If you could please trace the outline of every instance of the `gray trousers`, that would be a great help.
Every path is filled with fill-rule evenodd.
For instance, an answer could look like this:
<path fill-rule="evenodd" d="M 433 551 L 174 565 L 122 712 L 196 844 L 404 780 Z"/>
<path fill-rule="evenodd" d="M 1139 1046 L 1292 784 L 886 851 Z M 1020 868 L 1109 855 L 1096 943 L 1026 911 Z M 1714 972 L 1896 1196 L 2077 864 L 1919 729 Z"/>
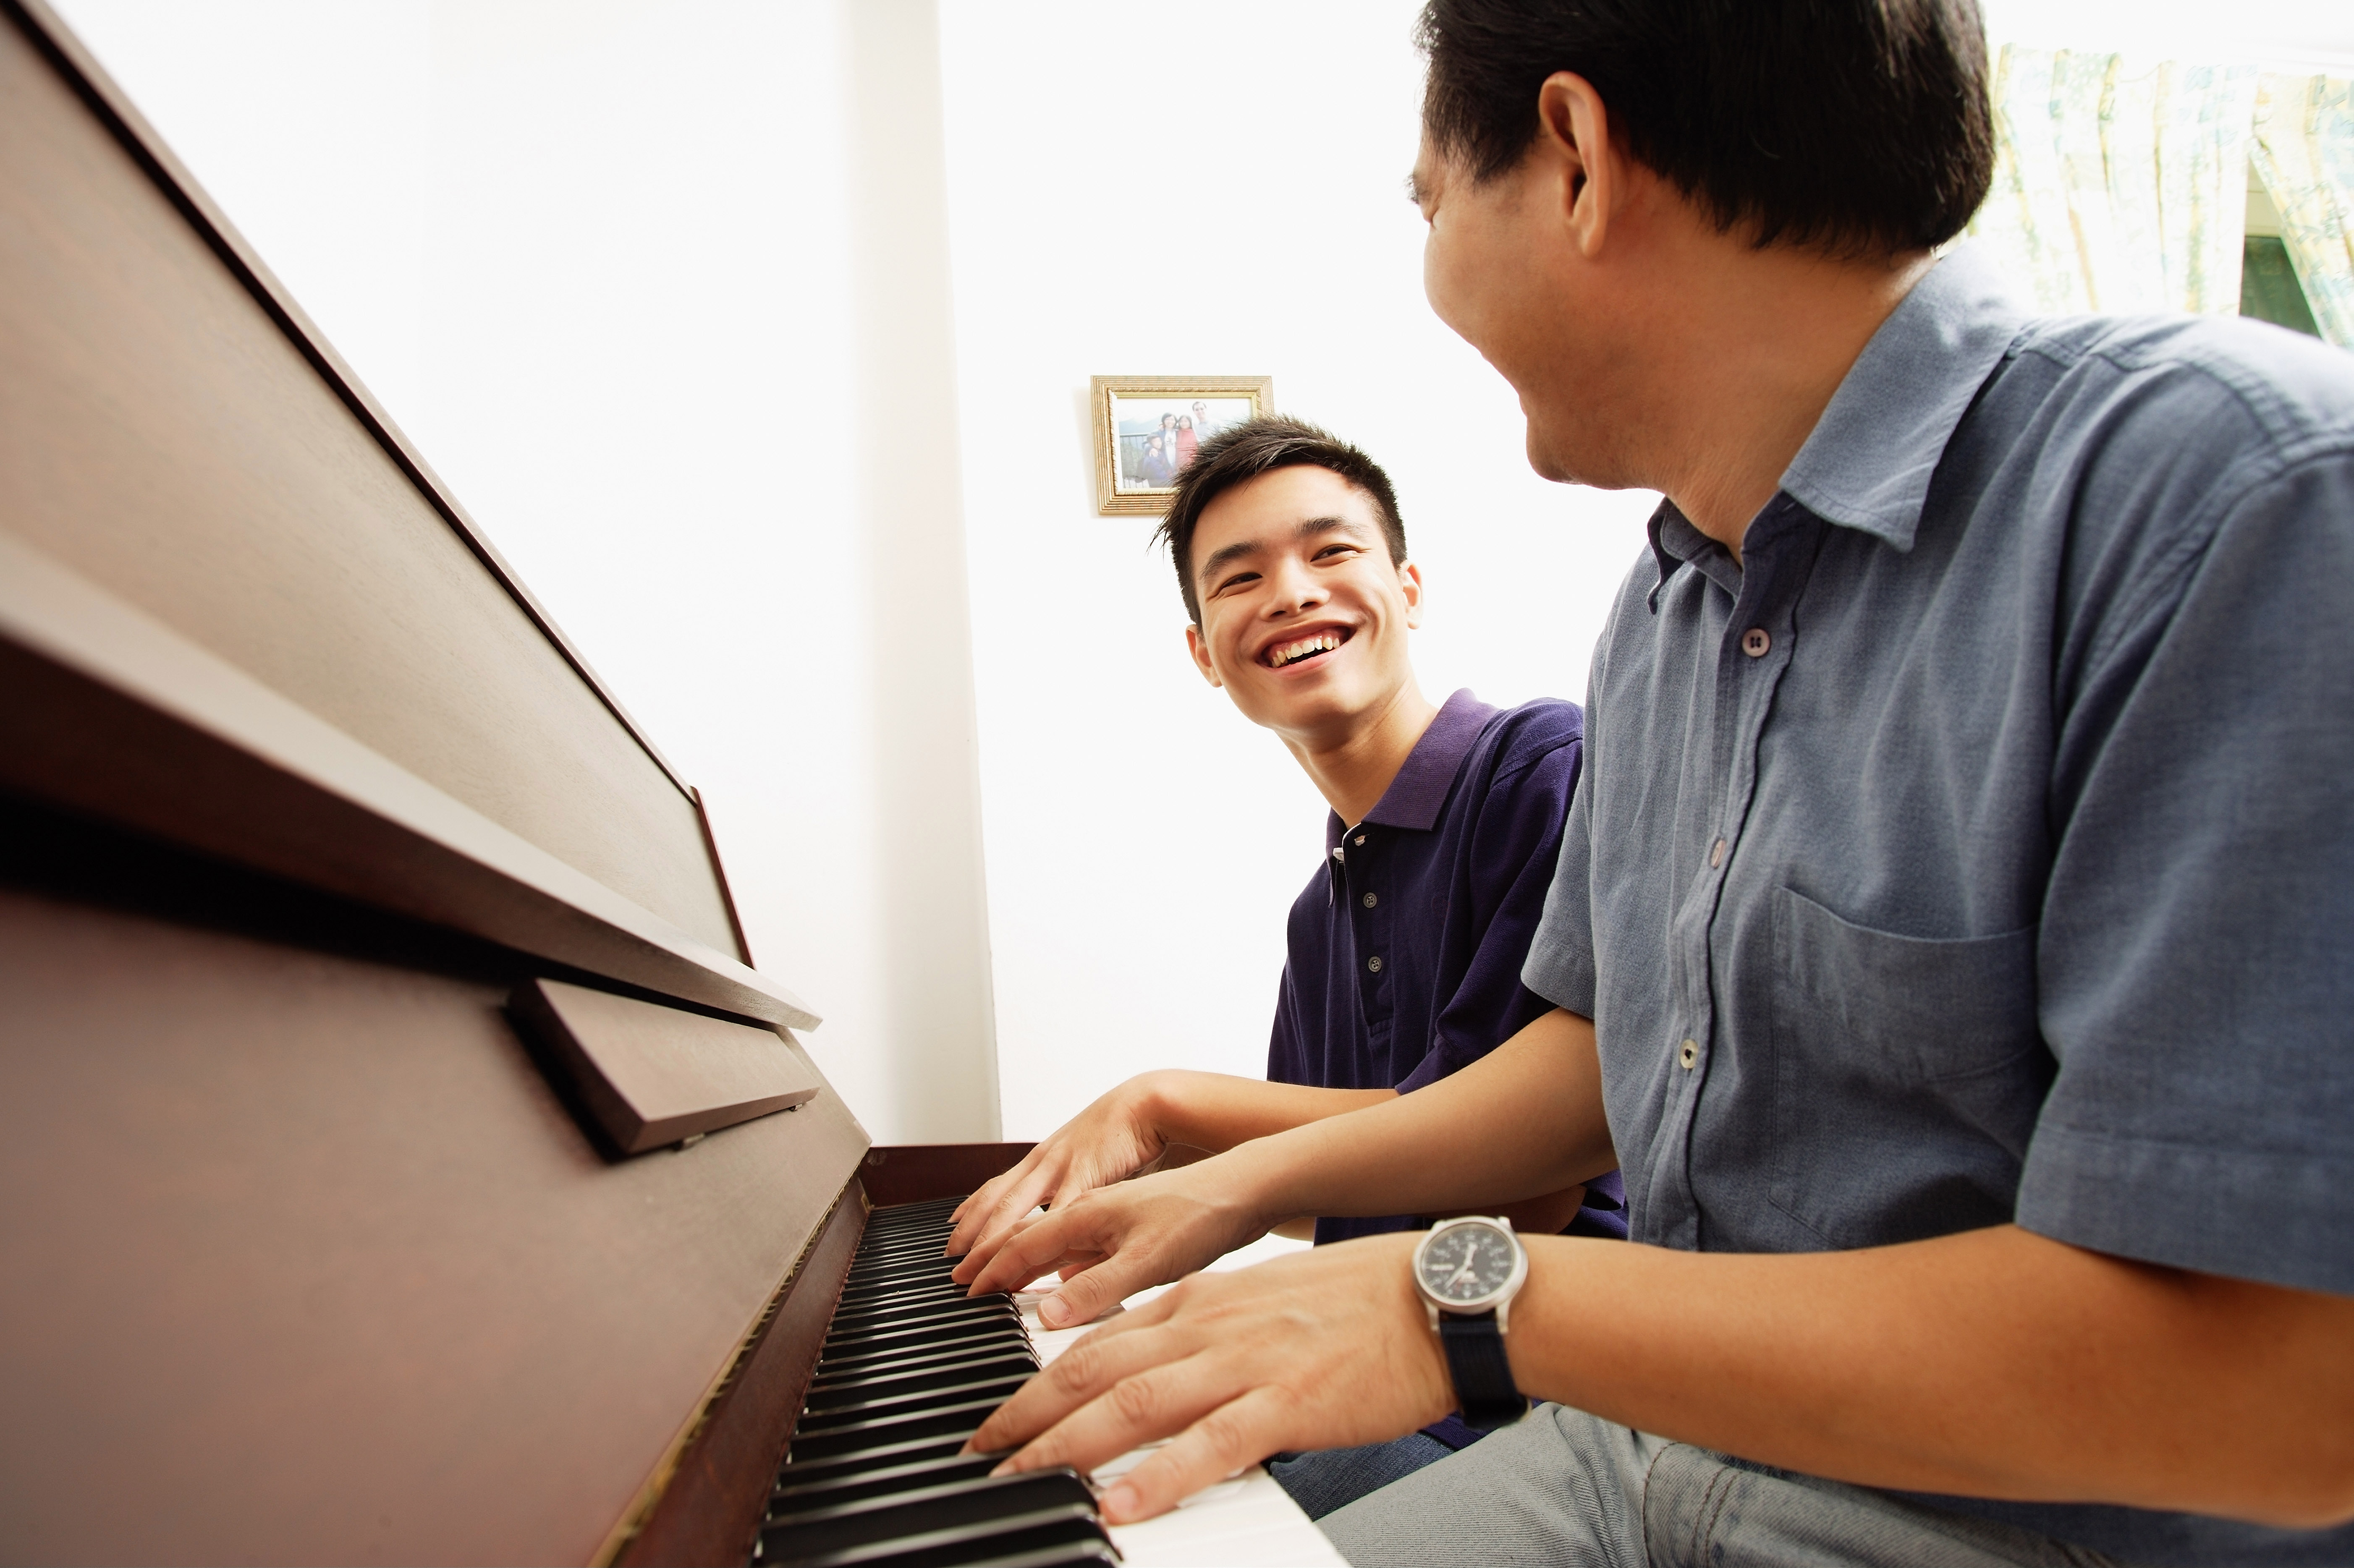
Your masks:
<path fill-rule="evenodd" d="M 1515 1564 L 1593 1568 L 2097 1568 L 2114 1560 L 2001 1523 L 1957 1516 L 1835 1482 L 1739 1465 L 1705 1450 L 1646 1436 L 1550 1403 L 1511 1427 L 1369 1494 L 1318 1521 L 1352 1568 L 1500 1568 Z"/>

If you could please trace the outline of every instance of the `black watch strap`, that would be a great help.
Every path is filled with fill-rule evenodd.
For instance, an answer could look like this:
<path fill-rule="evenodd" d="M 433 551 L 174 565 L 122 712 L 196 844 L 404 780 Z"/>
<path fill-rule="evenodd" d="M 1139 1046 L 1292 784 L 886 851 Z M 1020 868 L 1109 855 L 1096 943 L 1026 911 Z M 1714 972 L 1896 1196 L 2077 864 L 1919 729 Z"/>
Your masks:
<path fill-rule="evenodd" d="M 1465 1424 L 1478 1430 L 1491 1431 L 1518 1420 L 1527 1412 L 1528 1401 L 1517 1389 L 1493 1312 L 1469 1317 L 1441 1313 L 1439 1332 Z"/>

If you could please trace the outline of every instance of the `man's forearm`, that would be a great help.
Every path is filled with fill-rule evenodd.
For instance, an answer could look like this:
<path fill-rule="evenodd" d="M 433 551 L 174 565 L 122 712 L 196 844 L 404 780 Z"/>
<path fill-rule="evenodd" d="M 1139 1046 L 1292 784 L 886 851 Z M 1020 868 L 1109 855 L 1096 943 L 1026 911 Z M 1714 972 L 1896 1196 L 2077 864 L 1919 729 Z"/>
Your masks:
<path fill-rule="evenodd" d="M 2004 1226 L 1903 1245 L 1800 1255 L 1711 1255 L 1559 1238 L 1532 1238 L 1530 1282 L 1512 1307 L 1507 1348 L 1522 1389 L 1647 1431 L 1794 1469 L 1872 1486 L 2031 1500 L 2095 1500 L 2226 1514 L 2294 1527 L 2341 1522 L 2354 1509 L 2354 1301 L 2128 1263 Z"/>
<path fill-rule="evenodd" d="M 1446 1213 L 1471 1205 L 1496 1205 L 1557 1192 L 1615 1168 L 1602 1106 L 1591 1022 L 1558 1009 L 1536 1021 L 1479 1061 L 1409 1095 L 1254 1141 L 1224 1157 L 1224 1176 L 1269 1224 L 1302 1215 L 1377 1215 L 1405 1213 Z"/>
<path fill-rule="evenodd" d="M 1164 1141 L 1220 1153 L 1247 1142 L 1395 1099 L 1395 1090 L 1321 1088 L 1185 1070 L 1169 1070 L 1149 1074 L 1141 1083 L 1148 1095 L 1148 1116 Z"/>

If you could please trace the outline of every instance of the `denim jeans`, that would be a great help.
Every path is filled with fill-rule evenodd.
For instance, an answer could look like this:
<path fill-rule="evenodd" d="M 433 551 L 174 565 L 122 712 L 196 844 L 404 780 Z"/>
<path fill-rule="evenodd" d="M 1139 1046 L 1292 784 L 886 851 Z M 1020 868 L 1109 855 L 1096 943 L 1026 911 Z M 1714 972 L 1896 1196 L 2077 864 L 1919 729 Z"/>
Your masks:
<path fill-rule="evenodd" d="M 1598 1568 L 2103 1568 L 2115 1560 L 1996 1521 L 1953 1514 L 1867 1489 L 1757 1467 L 1617 1427 L 1562 1405 L 1542 1404 L 1522 1421 L 1457 1454 L 1439 1458 L 1320 1519 L 1320 1526 L 1354 1568 L 1501 1568 L 1515 1564 Z"/>
<path fill-rule="evenodd" d="M 1454 1450 L 1421 1431 L 1390 1442 L 1355 1447 L 1278 1455 L 1266 1464 L 1269 1473 L 1311 1520 L 1320 1520 L 1366 1495 L 1449 1456 Z"/>

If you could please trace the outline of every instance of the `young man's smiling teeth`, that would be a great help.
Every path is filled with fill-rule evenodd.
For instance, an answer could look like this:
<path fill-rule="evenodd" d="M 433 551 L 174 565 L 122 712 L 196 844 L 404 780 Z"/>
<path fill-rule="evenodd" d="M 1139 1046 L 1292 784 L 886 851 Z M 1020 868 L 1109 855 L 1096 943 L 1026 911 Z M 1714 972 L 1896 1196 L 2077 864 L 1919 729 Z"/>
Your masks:
<path fill-rule="evenodd" d="M 1310 656 L 1337 650 L 1347 639 L 1347 633 L 1337 630 L 1327 630 L 1276 646 L 1267 653 L 1266 662 L 1270 667 L 1279 669 Z"/>

